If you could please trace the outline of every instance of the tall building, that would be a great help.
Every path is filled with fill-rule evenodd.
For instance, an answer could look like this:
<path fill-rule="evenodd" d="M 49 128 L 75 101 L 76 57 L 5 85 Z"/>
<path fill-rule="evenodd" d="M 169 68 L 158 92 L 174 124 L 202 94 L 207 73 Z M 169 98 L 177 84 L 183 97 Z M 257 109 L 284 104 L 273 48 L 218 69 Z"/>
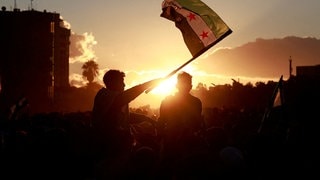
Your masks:
<path fill-rule="evenodd" d="M 69 59 L 70 29 L 64 26 L 63 21 L 58 13 L 51 13 L 44 11 L 43 12 L 32 10 L 21 11 L 16 8 L 11 11 L 6 10 L 3 6 L 0 12 L 0 99 L 2 109 L 12 106 L 21 98 L 26 98 L 29 103 L 29 108 L 31 113 L 44 112 L 50 111 L 50 108 L 54 102 L 55 93 L 55 89 L 69 87 Z"/>

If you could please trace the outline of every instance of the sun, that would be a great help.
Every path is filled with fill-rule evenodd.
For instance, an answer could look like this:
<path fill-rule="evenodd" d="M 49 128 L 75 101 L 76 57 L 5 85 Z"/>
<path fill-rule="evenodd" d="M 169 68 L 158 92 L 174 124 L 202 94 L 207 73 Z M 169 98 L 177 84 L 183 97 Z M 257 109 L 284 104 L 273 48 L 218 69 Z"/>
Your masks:
<path fill-rule="evenodd" d="M 165 96 L 173 94 L 177 91 L 176 87 L 177 79 L 177 74 L 174 75 L 176 76 L 172 76 L 164 81 L 151 91 L 154 94 L 161 96 Z M 191 65 L 184 67 L 182 70 L 187 72 L 191 74 L 195 74 L 195 67 Z"/>
<path fill-rule="evenodd" d="M 155 88 L 152 91 L 153 94 L 155 94 L 163 96 L 172 94 L 176 91 L 176 87 L 175 86 L 177 81 L 176 78 L 172 77 L 164 81 Z"/>

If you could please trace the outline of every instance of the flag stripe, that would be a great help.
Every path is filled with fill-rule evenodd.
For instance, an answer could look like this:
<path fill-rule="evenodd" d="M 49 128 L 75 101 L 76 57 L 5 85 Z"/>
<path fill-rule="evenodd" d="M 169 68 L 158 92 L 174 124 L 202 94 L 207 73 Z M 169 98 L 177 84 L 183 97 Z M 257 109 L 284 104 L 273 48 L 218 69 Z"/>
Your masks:
<path fill-rule="evenodd" d="M 175 0 L 178 4 L 184 8 L 196 13 L 201 16 L 201 17 L 212 31 L 215 35 L 218 39 L 219 38 L 226 32 L 230 29 L 222 19 L 209 7 L 206 4 L 199 0 Z"/>
<path fill-rule="evenodd" d="M 193 13 L 192 12 L 188 10 L 184 9 L 177 9 L 177 12 L 186 18 L 188 23 L 196 34 L 197 34 L 199 38 L 202 42 L 204 46 L 207 46 L 212 43 L 217 39 L 211 30 L 208 26 L 199 15 L 194 14 L 194 19 L 190 19 L 188 16 Z M 206 35 L 206 37 L 204 37 L 200 36 L 204 33 L 208 33 Z"/>

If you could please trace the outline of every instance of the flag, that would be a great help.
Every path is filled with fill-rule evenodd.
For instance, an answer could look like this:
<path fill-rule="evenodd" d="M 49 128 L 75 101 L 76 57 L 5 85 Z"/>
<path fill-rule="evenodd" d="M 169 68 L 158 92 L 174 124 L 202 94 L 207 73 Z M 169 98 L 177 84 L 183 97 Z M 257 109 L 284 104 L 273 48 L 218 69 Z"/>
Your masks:
<path fill-rule="evenodd" d="M 182 33 L 184 41 L 193 57 L 194 58 L 199 56 L 214 45 L 227 36 L 233 32 L 226 24 L 213 10 L 200 0 L 164 0 L 162 4 L 162 12 L 160 16 L 175 22 L 176 27 L 179 28 Z"/>
<path fill-rule="evenodd" d="M 276 114 L 277 110 L 275 110 L 281 108 L 283 104 L 284 104 L 283 89 L 283 76 L 282 74 L 279 80 L 276 85 L 271 98 L 269 106 L 267 107 L 262 119 L 259 130 L 258 129 L 259 134 L 264 127 L 268 120 L 270 121 L 270 117 L 272 113 L 275 114 Z M 275 119 L 276 119 L 274 115 L 272 118 Z M 281 109 L 279 110 L 283 111 Z"/>
<path fill-rule="evenodd" d="M 274 91 L 272 98 L 272 103 L 273 101 L 272 107 L 277 107 L 282 105 L 283 103 L 283 91 L 282 93 L 283 89 L 282 91 L 283 87 L 282 89 L 283 80 L 283 76 L 281 76 Z"/>
<path fill-rule="evenodd" d="M 165 77 L 166 80 L 173 75 L 196 58 L 227 36 L 233 32 L 216 13 L 210 8 L 206 4 L 199 0 L 164 0 L 162 3 L 162 12 L 160 16 L 175 22 L 176 27 L 182 32 L 183 38 L 189 50 L 192 55 L 192 58 L 174 70 Z M 148 93 L 155 87 L 151 87 L 144 92 Z"/>
<path fill-rule="evenodd" d="M 282 102 L 281 94 L 281 90 L 282 89 L 278 88 L 277 87 L 275 97 L 273 101 L 273 106 L 271 107 L 276 107 L 281 106 Z"/>

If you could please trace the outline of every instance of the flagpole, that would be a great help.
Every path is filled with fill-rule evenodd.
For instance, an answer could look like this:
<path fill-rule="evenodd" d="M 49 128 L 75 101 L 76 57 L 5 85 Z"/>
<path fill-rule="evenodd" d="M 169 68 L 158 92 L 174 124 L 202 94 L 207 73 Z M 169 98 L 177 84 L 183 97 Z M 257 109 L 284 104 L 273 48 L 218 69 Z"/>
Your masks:
<path fill-rule="evenodd" d="M 165 76 L 164 80 L 169 78 L 175 74 L 184 67 L 190 63 L 198 57 L 199 56 L 195 56 L 193 57 L 189 60 L 183 64 L 179 67 L 172 71 L 172 72 Z M 152 87 L 146 90 L 145 92 L 146 94 L 153 90 L 156 86 L 155 86 L 153 87 Z"/>
<path fill-rule="evenodd" d="M 227 36 L 232 33 L 232 31 L 230 28 L 227 32 L 214 42 L 209 45 L 201 50 L 197 53 L 189 60 L 183 64 L 179 67 L 174 70 L 166 76 L 165 77 L 164 79 L 167 79 L 174 75 L 176 73 L 184 67 L 190 63 L 198 57 L 204 53 L 209 49 L 219 42 Z M 148 93 L 156 87 L 156 86 L 150 88 L 145 91 L 146 95 Z"/>
<path fill-rule="evenodd" d="M 219 42 L 227 36 L 232 33 L 232 31 L 230 28 L 227 32 L 214 42 L 209 45 L 201 50 L 197 53 L 189 60 L 183 64 L 179 67 L 174 70 L 166 76 L 165 77 L 164 79 L 167 79 L 174 75 L 176 73 L 184 67 L 190 63 L 198 57 L 204 53 L 209 49 Z M 156 86 L 150 88 L 145 91 L 146 95 L 148 93 L 156 87 Z"/>

